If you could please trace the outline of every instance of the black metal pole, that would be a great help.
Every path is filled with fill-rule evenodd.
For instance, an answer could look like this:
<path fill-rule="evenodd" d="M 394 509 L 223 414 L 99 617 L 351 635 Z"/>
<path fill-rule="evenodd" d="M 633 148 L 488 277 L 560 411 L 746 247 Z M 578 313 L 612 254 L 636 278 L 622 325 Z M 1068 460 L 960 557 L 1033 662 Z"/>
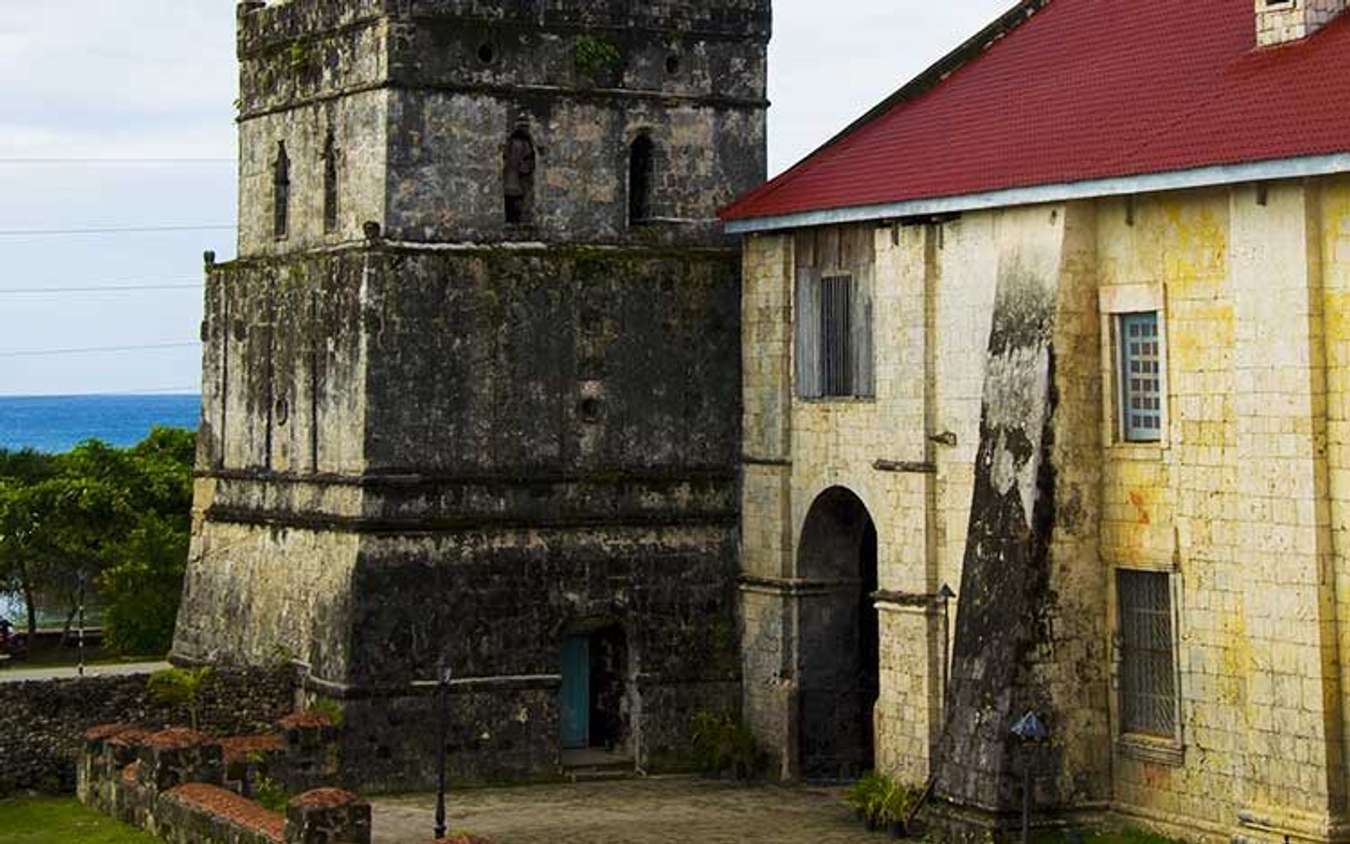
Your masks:
<path fill-rule="evenodd" d="M 438 737 L 437 755 L 438 777 L 438 791 L 435 824 L 435 840 L 443 840 L 447 834 L 446 813 L 446 757 L 448 692 L 450 673 L 443 657 L 439 666 L 437 701 Z"/>
<path fill-rule="evenodd" d="M 86 577 L 85 571 L 81 568 L 78 574 L 78 655 L 78 676 L 83 677 L 85 673 L 85 592 Z"/>
<path fill-rule="evenodd" d="M 1029 833 L 1031 809 L 1031 790 L 1032 784 L 1030 755 L 1024 750 L 1023 804 L 1021 844 L 1029 844 Z"/>

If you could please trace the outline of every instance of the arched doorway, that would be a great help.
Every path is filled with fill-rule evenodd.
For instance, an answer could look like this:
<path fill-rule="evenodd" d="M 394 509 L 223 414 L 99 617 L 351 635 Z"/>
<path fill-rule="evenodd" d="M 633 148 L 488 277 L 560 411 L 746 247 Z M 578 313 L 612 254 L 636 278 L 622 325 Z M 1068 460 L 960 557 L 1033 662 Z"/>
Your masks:
<path fill-rule="evenodd" d="M 823 491 L 810 508 L 800 537 L 797 560 L 798 576 L 808 583 L 800 604 L 799 727 L 799 774 L 806 779 L 845 780 L 855 778 L 874 765 L 873 710 L 879 691 L 879 626 L 872 595 L 877 588 L 877 530 L 867 508 L 855 494 L 840 486 Z"/>

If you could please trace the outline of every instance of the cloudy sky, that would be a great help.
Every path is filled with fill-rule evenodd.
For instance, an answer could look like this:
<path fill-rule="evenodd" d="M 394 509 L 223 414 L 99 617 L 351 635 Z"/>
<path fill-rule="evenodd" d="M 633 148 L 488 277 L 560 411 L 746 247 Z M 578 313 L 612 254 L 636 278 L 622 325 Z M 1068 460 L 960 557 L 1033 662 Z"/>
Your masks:
<path fill-rule="evenodd" d="M 194 344 L 201 313 L 200 271 L 202 250 L 214 249 L 222 260 L 232 256 L 235 209 L 233 101 L 236 97 L 233 0 L 43 0 L 37 3 L 0 2 L 0 252 L 0 395 L 197 391 L 199 356 Z M 1012 4 L 1012 0 L 957 0 L 935 3 L 918 0 L 775 0 L 776 29 L 771 58 L 770 163 L 774 174 L 791 164 Z M 87 233 L 108 228 L 150 228 L 158 231 Z"/>

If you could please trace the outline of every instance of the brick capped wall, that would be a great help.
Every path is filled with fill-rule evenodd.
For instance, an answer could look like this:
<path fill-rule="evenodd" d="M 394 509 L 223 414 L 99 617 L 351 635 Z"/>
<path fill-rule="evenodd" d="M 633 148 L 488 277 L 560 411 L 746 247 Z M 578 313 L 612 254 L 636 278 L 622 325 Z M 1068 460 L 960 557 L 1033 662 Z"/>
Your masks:
<path fill-rule="evenodd" d="M 93 725 L 115 722 L 133 724 L 155 729 L 188 723 L 188 714 L 181 707 L 165 706 L 150 700 L 146 690 L 148 674 L 0 684 L 0 795 L 19 789 L 36 789 L 67 792 L 74 790 L 76 765 L 82 734 Z M 290 666 L 272 669 L 217 669 L 203 687 L 202 729 L 209 733 L 222 735 L 251 732 L 268 727 L 294 708 L 297 673 Z"/>

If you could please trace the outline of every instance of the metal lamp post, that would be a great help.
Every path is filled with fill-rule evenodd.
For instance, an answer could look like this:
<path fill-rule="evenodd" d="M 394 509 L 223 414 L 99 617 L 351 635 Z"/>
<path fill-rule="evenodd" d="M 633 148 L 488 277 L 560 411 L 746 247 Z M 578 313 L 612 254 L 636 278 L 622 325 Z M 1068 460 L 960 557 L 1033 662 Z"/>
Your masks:
<path fill-rule="evenodd" d="M 1021 741 L 1023 748 L 1023 789 L 1022 844 L 1028 844 L 1031 808 L 1032 769 L 1030 748 L 1032 744 L 1045 741 L 1049 736 L 1048 729 L 1034 711 L 1029 711 L 1011 730 L 1012 734 Z"/>
<path fill-rule="evenodd" d="M 79 677 L 83 677 L 85 673 L 85 606 L 86 574 L 83 567 L 78 571 L 78 602 L 77 606 L 78 618 L 78 667 L 77 672 Z"/>
<path fill-rule="evenodd" d="M 448 695 L 452 672 L 443 656 L 439 664 L 437 691 L 438 744 L 437 749 L 438 784 L 437 804 L 435 820 L 435 840 L 445 839 L 447 831 L 446 816 L 446 749 L 448 725 Z"/>

